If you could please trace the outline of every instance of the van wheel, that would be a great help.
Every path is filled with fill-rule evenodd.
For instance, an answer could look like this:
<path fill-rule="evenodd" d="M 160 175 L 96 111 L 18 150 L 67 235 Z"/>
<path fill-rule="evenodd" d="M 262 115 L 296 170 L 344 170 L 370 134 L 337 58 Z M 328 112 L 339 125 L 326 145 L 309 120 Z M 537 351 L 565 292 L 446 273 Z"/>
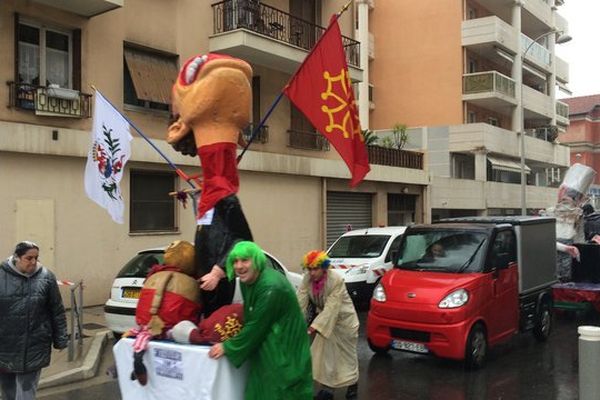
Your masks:
<path fill-rule="evenodd" d="M 369 347 L 374 353 L 382 355 L 383 354 L 387 354 L 389 351 L 389 346 L 387 347 L 379 347 L 372 344 L 370 340 L 368 340 L 368 345 Z"/>
<path fill-rule="evenodd" d="M 488 347 L 487 342 L 486 334 L 485 330 L 481 324 L 477 324 L 472 327 L 467 339 L 465 351 L 465 365 L 467 369 L 479 369 L 484 365 L 487 354 Z"/>
<path fill-rule="evenodd" d="M 534 327 L 532 332 L 534 337 L 540 342 L 545 342 L 548 338 L 550 334 L 552 326 L 552 316 L 550 304 L 548 300 L 543 300 L 540 304 L 538 313 L 537 313 Z"/>

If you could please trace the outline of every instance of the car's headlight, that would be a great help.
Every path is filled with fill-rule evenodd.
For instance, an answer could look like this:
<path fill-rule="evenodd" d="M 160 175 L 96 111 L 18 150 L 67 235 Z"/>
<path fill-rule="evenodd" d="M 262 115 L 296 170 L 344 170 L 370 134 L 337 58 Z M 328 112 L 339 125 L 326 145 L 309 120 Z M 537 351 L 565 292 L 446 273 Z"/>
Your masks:
<path fill-rule="evenodd" d="M 386 296 L 385 291 L 383 286 L 380 282 L 375 288 L 373 292 L 372 298 L 375 300 L 379 302 L 385 302 L 386 300 Z"/>
<path fill-rule="evenodd" d="M 448 295 L 439 303 L 438 308 L 457 308 L 462 306 L 468 302 L 469 297 L 468 292 L 464 289 L 460 289 L 453 292 Z"/>

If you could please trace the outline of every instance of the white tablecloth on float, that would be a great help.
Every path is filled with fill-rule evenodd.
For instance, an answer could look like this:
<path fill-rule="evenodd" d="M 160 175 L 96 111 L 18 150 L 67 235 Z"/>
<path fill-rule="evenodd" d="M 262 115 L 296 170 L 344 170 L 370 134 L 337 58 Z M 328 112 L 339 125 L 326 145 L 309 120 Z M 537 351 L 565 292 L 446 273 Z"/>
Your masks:
<path fill-rule="evenodd" d="M 245 366 L 237 369 L 224 356 L 218 360 L 208 358 L 209 346 L 187 345 L 170 342 L 156 341 L 151 341 L 143 359 L 148 372 L 148 382 L 146 386 L 141 386 L 137 380 L 132 381 L 130 377 L 133 367 L 133 339 L 125 338 L 118 341 L 113 348 L 118 374 L 118 380 L 123 400 L 184 400 L 188 399 L 201 400 L 242 400 L 246 381 L 247 372 Z"/>

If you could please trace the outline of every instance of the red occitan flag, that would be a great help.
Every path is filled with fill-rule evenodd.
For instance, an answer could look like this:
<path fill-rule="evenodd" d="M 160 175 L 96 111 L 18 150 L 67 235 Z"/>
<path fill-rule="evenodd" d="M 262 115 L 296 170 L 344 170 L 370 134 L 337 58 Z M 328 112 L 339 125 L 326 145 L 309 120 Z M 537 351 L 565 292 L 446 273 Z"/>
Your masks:
<path fill-rule="evenodd" d="M 285 88 L 284 92 L 290 100 L 307 118 L 318 131 L 325 136 L 338 152 L 349 168 L 352 176 L 350 186 L 354 187 L 360 182 L 370 170 L 367 150 L 362 134 L 355 100 L 342 43 L 341 33 L 337 20 L 334 14 L 326 31 Z"/>

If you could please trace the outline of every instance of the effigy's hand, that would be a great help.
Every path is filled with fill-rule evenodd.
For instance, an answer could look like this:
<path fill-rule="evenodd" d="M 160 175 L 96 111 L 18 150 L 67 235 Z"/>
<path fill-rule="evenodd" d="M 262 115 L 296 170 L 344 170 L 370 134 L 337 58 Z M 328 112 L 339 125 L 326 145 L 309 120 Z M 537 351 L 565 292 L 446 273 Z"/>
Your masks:
<path fill-rule="evenodd" d="M 200 278 L 200 283 L 201 281 L 200 288 L 206 291 L 210 291 L 214 290 L 217 286 L 220 280 L 225 277 L 223 270 L 219 266 L 215 265 L 209 273 L 205 275 Z"/>
<path fill-rule="evenodd" d="M 594 237 L 592 237 L 591 241 L 595 243 L 600 244 L 600 235 L 596 235 L 598 234 L 594 235 Z"/>
<path fill-rule="evenodd" d="M 569 245 L 567 245 L 565 249 L 566 252 L 573 258 L 579 261 L 580 261 L 580 253 L 579 249 L 575 246 Z"/>
<path fill-rule="evenodd" d="M 224 354 L 224 349 L 222 343 L 217 343 L 212 346 L 208 353 L 209 357 L 213 359 L 217 359 L 221 358 Z"/>

